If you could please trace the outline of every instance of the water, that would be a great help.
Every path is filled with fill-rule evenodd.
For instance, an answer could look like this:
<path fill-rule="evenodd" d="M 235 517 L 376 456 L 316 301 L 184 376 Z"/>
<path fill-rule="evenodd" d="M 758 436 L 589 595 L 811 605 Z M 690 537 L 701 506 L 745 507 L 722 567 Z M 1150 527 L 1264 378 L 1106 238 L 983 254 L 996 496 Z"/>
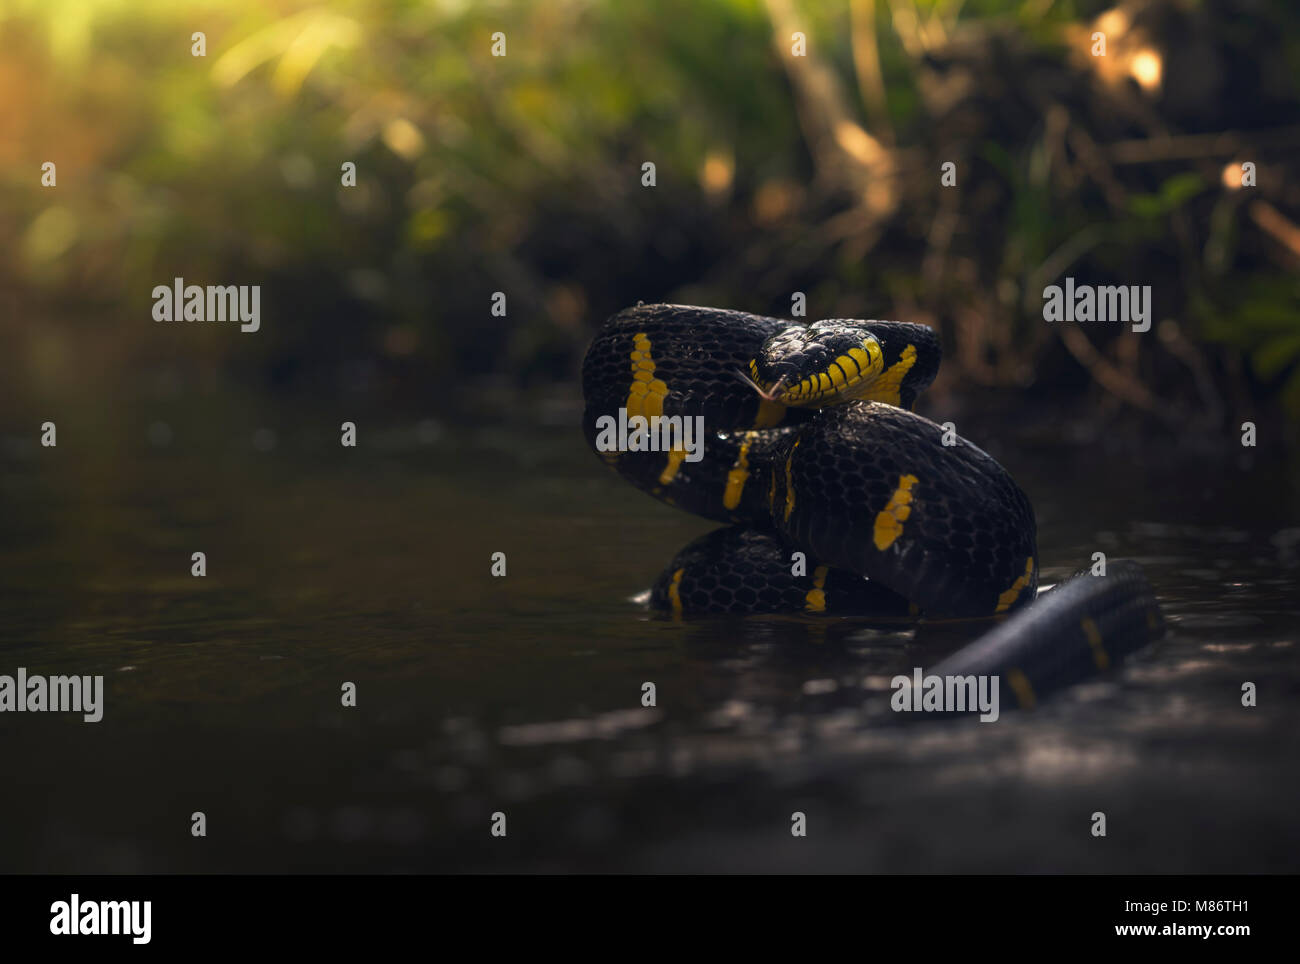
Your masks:
<path fill-rule="evenodd" d="M 1117 673 L 1073 688 L 1031 713 L 1008 713 L 995 725 L 967 720 L 890 725 L 871 709 L 884 677 L 934 660 L 979 630 L 968 626 L 881 629 L 846 620 L 796 617 L 678 623 L 652 618 L 632 602 L 679 547 L 711 526 L 634 492 L 585 451 L 571 402 L 477 426 L 362 417 L 359 449 L 339 448 L 335 412 L 293 411 L 266 401 L 165 411 L 140 404 L 87 405 L 63 411 L 57 449 L 41 449 L 6 422 L 0 456 L 0 672 L 105 674 L 104 722 L 46 713 L 0 718 L 0 871 L 82 872 L 551 870 L 1228 872 L 1300 870 L 1296 557 L 1300 532 L 1280 469 L 1163 452 L 1009 445 L 971 430 L 1016 476 L 1037 506 L 1045 582 L 1064 576 L 1099 550 L 1146 564 L 1172 633 Z M 208 577 L 190 577 L 190 553 L 207 553 Z M 339 706 L 344 681 L 358 684 L 358 708 Z M 791 812 L 807 813 L 808 837 L 790 836 Z M 492 579 L 490 555 L 507 553 L 508 577 Z M 1258 684 L 1259 706 L 1240 706 L 1244 681 Z M 1090 835 L 1092 812 L 1107 813 L 1108 837 Z M 207 839 L 190 836 L 192 812 L 207 815 Z M 508 837 L 489 835 L 493 812 L 506 813 Z M 658 707 L 640 706 L 643 682 L 656 684 Z"/>

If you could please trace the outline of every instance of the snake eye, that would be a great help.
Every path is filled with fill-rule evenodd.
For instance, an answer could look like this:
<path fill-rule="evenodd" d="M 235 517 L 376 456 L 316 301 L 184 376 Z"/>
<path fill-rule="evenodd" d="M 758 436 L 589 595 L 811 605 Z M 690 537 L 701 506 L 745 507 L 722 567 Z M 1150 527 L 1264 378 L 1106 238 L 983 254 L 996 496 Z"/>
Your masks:
<path fill-rule="evenodd" d="M 762 397 L 792 405 L 796 396 L 790 390 L 808 376 L 809 367 L 807 329 L 801 326 L 795 326 L 771 336 L 763 345 L 758 354 L 750 363 L 750 378 Z"/>

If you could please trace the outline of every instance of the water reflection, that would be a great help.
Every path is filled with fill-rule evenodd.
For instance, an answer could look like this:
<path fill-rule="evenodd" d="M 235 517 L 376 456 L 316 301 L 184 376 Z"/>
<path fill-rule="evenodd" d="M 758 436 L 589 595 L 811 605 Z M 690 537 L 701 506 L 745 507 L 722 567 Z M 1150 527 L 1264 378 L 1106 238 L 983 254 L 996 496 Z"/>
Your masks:
<path fill-rule="evenodd" d="M 31 789 L 0 804 L 0 840 L 9 870 L 130 871 L 525 869 L 1147 871 L 1297 870 L 1300 836 L 1289 802 L 1297 791 L 1296 528 L 1271 490 L 1244 499 L 1245 475 L 1181 484 L 1188 467 L 1127 462 L 1124 485 L 1093 458 L 1033 460 L 1000 453 L 1037 505 L 1045 584 L 1066 576 L 1099 549 L 1147 565 L 1170 624 L 1170 636 L 1120 670 L 990 726 L 964 719 L 899 725 L 884 705 L 892 673 L 934 662 L 983 629 L 976 624 L 877 625 L 837 618 L 771 617 L 676 622 L 650 617 L 635 600 L 675 549 L 709 525 L 656 504 L 604 474 L 573 431 L 531 425 L 476 433 L 425 420 L 378 429 L 370 446 L 342 458 L 310 420 L 278 419 L 271 448 L 252 444 L 259 420 L 240 438 L 197 433 L 198 415 L 175 412 L 165 446 L 150 413 L 104 434 L 71 472 L 6 441 L 0 496 L 17 510 L 0 519 L 0 600 L 3 666 L 106 673 L 106 719 L 96 730 L 33 716 L 6 721 L 0 763 Z M 1123 832 L 1125 847 L 1091 848 L 1082 820 L 1100 807 Z M 197 808 L 223 827 L 221 847 L 189 848 L 185 820 Z M 496 846 L 487 828 L 493 811 L 509 813 L 509 846 Z M 792 844 L 787 821 L 795 809 L 809 814 L 810 837 Z M 209 577 L 188 576 L 190 551 L 208 552 Z M 358 708 L 340 709 L 341 682 L 357 682 Z M 508 578 L 488 575 L 492 551 L 508 553 Z M 1259 706 L 1241 706 L 1242 682 L 1259 685 Z M 655 684 L 656 706 L 640 705 L 645 682 Z"/>

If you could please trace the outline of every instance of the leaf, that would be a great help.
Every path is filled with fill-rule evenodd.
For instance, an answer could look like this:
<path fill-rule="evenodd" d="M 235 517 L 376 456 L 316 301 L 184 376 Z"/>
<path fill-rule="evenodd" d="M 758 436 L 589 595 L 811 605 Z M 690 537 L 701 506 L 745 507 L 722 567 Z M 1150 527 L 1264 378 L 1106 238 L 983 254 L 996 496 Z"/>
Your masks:
<path fill-rule="evenodd" d="M 1159 195 L 1143 194 L 1134 194 L 1129 197 L 1129 210 L 1138 217 L 1152 219 L 1162 217 L 1165 212 L 1165 205 L 1163 200 Z"/>
<path fill-rule="evenodd" d="M 1175 210 L 1189 200 L 1202 192 L 1206 186 L 1204 181 L 1199 174 L 1192 172 L 1187 172 L 1169 177 L 1162 185 L 1160 191 L 1160 197 L 1166 206 L 1167 211 Z"/>
<path fill-rule="evenodd" d="M 1275 378 L 1291 364 L 1300 359 L 1300 333 L 1270 339 L 1253 352 L 1251 358 L 1252 367 L 1260 377 L 1267 380 Z"/>

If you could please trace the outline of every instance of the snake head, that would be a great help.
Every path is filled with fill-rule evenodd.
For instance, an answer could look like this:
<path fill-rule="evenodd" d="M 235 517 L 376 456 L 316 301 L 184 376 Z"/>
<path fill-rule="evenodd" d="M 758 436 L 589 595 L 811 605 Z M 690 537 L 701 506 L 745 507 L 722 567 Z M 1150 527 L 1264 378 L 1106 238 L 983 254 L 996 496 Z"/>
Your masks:
<path fill-rule="evenodd" d="M 758 354 L 749 364 L 749 372 L 739 374 L 764 399 L 792 407 L 823 407 L 851 400 L 867 393 L 884 366 L 882 347 L 876 337 L 853 321 L 818 321 L 806 326 L 795 325 L 774 334 L 763 343 Z"/>

